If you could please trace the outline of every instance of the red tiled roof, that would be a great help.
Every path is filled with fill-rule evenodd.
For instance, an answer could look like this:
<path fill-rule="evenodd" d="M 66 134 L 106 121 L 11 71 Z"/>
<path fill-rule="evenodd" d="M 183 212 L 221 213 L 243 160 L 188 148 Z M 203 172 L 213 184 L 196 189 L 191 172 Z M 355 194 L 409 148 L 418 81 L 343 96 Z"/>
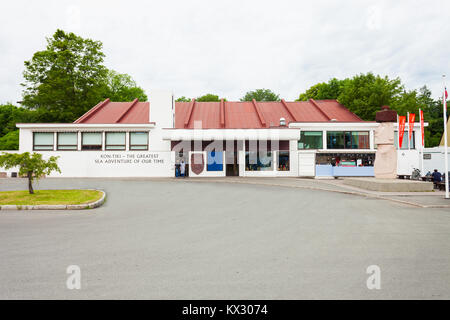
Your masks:
<path fill-rule="evenodd" d="M 100 124 L 122 123 L 129 124 L 142 124 L 149 123 L 149 102 L 140 102 L 136 99 L 131 102 L 111 102 L 108 98 L 106 100 L 98 104 L 73 123 Z"/>
<path fill-rule="evenodd" d="M 253 129 L 275 127 L 279 127 L 280 118 L 285 118 L 287 125 L 291 122 L 327 122 L 331 121 L 344 122 L 362 122 L 361 119 L 335 100 L 312 100 L 297 102 L 287 102 L 283 100 L 279 102 L 230 102 L 226 101 L 216 102 L 198 102 L 194 100 L 190 102 L 175 102 L 175 128 L 184 128 L 193 129 L 196 121 L 201 121 L 201 128 L 208 129 L 216 128 Z M 138 124 L 149 123 L 149 116 L 150 102 L 138 102 L 136 98 L 133 102 L 112 102 L 107 99 L 94 107 L 74 123 L 121 123 Z"/>
<path fill-rule="evenodd" d="M 225 120 L 224 127 L 221 123 L 221 109 L 220 102 L 176 102 L 175 107 L 175 128 L 186 128 L 193 129 L 195 121 L 202 121 L 201 127 L 206 129 L 217 128 L 256 128 L 279 127 L 280 118 L 285 118 L 287 124 L 291 122 L 327 122 L 331 121 L 344 122 L 362 122 L 361 119 L 335 100 L 327 100 L 292 102 L 287 102 L 283 100 L 279 102 L 258 102 L 254 101 L 250 102 L 224 102 L 224 118 Z"/>

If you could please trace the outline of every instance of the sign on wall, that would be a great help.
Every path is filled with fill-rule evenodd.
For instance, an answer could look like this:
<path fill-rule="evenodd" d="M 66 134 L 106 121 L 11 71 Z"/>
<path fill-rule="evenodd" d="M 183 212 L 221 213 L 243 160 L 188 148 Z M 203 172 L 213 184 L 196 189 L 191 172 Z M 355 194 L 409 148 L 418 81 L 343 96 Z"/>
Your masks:
<path fill-rule="evenodd" d="M 171 151 L 163 152 L 156 152 L 146 151 L 142 152 L 134 151 L 130 152 L 112 151 L 67 151 L 63 152 L 48 152 L 45 156 L 59 156 L 58 164 L 61 169 L 61 174 L 55 174 L 55 176 L 70 177 L 169 177 L 174 175 L 174 156 Z"/>

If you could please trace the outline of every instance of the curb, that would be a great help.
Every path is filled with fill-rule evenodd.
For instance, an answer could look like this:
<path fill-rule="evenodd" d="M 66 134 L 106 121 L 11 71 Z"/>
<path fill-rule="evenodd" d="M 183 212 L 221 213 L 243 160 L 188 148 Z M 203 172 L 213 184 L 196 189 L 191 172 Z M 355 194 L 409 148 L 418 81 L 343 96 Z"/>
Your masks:
<path fill-rule="evenodd" d="M 83 189 L 86 190 L 93 190 L 102 192 L 102 197 L 98 200 L 94 202 L 84 204 L 70 205 L 0 205 L 0 210 L 74 210 L 93 209 L 99 207 L 104 204 L 106 198 L 106 194 L 103 190 L 91 189 Z"/>

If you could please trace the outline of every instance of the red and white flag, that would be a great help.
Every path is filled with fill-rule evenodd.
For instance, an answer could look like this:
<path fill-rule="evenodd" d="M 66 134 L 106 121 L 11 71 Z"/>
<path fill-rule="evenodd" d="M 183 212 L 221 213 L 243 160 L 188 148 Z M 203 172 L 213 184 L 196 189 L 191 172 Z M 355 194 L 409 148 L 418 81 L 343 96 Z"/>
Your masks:
<path fill-rule="evenodd" d="M 415 119 L 415 115 L 416 114 L 413 113 L 409 114 L 409 120 L 408 118 L 409 126 L 409 141 L 411 141 L 412 134 L 414 127 Z"/>
<path fill-rule="evenodd" d="M 398 119 L 399 123 L 398 132 L 399 144 L 399 149 L 403 148 L 402 147 L 402 145 L 404 134 L 406 122 L 406 116 L 399 116 Z"/>

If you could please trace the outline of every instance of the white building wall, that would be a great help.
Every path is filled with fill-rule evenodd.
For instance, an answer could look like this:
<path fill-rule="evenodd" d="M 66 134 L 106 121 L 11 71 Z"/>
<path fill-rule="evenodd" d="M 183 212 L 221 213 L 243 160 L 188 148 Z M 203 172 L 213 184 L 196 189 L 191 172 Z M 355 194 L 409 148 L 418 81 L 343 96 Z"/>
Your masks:
<path fill-rule="evenodd" d="M 33 148 L 33 134 L 32 130 L 28 129 L 22 129 L 22 127 L 19 131 L 19 149 L 20 153 L 27 152 L 32 152 Z"/>
<path fill-rule="evenodd" d="M 423 161 L 424 175 L 428 172 L 433 172 L 435 168 L 436 169 L 441 173 L 445 173 L 445 158 L 444 147 L 436 147 L 432 148 L 425 148 L 423 152 L 426 158 Z M 450 168 L 450 149 L 449 147 L 448 154 L 449 154 L 448 159 L 448 163 L 449 163 L 448 167 Z"/>
<path fill-rule="evenodd" d="M 174 105 L 173 94 L 171 91 L 155 90 L 151 90 L 149 95 L 150 105 L 150 122 L 155 122 L 155 128 L 151 132 L 151 137 L 149 137 L 150 143 L 150 150 L 157 151 L 171 151 L 171 146 L 170 141 L 163 139 L 164 128 L 165 129 L 174 127 Z"/>
<path fill-rule="evenodd" d="M 61 173 L 52 173 L 49 177 L 153 177 L 172 177 L 174 174 L 173 153 L 169 151 L 163 152 L 141 151 L 40 151 L 44 159 L 48 159 L 51 156 L 59 156 L 58 165 L 61 169 Z M 8 175 L 10 178 L 12 172 L 17 172 L 17 169 L 8 170 Z"/>
<path fill-rule="evenodd" d="M 414 141 L 415 149 L 406 150 L 397 150 L 397 175 L 411 175 L 413 170 L 417 168 L 422 171 L 421 167 L 421 163 L 420 159 L 422 155 L 421 146 L 421 133 L 420 128 L 414 128 Z M 427 172 L 421 172 L 423 176 Z M 407 132 L 404 133 L 407 134 Z"/>

